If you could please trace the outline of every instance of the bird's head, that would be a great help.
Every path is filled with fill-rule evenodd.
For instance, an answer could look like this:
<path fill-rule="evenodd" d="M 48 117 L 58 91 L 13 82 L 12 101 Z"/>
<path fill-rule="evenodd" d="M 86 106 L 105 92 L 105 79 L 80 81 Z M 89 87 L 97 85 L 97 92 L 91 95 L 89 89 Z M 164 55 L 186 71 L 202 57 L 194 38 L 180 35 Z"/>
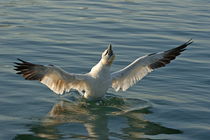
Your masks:
<path fill-rule="evenodd" d="M 115 56 L 112 49 L 112 45 L 110 44 L 106 50 L 102 53 L 102 56 L 101 60 L 103 64 L 107 65 L 111 65 L 115 57 Z"/>

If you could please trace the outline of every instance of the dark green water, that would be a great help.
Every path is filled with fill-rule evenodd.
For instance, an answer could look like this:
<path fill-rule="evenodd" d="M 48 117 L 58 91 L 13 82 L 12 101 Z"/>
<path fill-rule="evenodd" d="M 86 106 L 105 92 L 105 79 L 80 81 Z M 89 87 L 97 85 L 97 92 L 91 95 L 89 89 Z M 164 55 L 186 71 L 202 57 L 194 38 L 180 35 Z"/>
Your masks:
<path fill-rule="evenodd" d="M 210 5 L 208 0 L 179 0 L 175 1 L 157 0 L 148 1 L 144 0 L 104 0 L 100 1 L 92 0 L 79 0 L 75 1 L 59 0 L 0 0 L 0 123 L 1 128 L 0 139 L 28 140 L 57 139 L 65 140 L 72 139 L 111 139 L 115 140 L 140 139 L 204 140 L 210 137 L 210 68 Z M 108 44 L 112 43 L 116 58 L 112 70 L 115 71 L 127 65 L 138 57 L 149 53 L 167 50 L 181 44 L 191 38 L 195 42 L 176 60 L 166 67 L 155 71 L 127 91 L 119 93 L 109 90 L 105 101 L 89 102 L 79 99 L 76 92 L 71 92 L 59 97 L 38 82 L 25 81 L 13 71 L 13 62 L 18 58 L 41 64 L 51 64 L 60 66 L 67 71 L 74 73 L 86 73 L 100 58 L 101 52 L 106 48 Z"/>

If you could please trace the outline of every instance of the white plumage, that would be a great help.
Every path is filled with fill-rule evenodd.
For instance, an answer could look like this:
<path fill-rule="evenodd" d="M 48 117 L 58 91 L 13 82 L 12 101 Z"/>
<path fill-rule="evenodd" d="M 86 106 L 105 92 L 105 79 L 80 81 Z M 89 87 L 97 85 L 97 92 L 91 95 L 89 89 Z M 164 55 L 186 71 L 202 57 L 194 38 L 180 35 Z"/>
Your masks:
<path fill-rule="evenodd" d="M 121 91 L 119 90 L 126 91 L 130 87 L 137 83 L 140 80 L 155 69 L 164 66 L 174 59 L 183 51 L 184 51 L 187 46 L 193 42 L 191 40 L 173 49 L 159 53 L 155 53 L 147 55 L 140 57 L 130 64 L 124 68 L 116 72 L 111 73 L 110 70 L 113 61 L 115 57 L 111 44 L 102 54 L 101 60 L 91 69 L 91 71 L 85 74 L 78 74 L 68 73 L 58 67 L 51 65 L 46 66 L 40 65 L 35 64 L 18 59 L 22 63 L 16 63 L 15 70 L 18 71 L 17 74 L 21 74 L 25 79 L 30 80 L 39 80 L 43 84 L 44 84 L 53 91 L 57 94 L 62 94 L 68 92 L 72 89 L 76 89 L 83 94 L 84 98 L 91 99 L 96 99 L 104 96 L 107 90 L 111 87 L 115 89 L 115 91 Z"/>

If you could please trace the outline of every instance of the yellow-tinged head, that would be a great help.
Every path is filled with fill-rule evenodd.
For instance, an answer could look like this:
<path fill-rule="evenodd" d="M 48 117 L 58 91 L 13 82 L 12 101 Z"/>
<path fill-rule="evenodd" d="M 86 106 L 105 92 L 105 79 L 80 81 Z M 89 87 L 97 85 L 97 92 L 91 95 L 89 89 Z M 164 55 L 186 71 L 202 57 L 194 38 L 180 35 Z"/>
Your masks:
<path fill-rule="evenodd" d="M 108 47 L 102 54 L 101 62 L 106 65 L 111 65 L 114 60 L 115 56 L 112 49 L 112 45 L 110 44 Z"/>

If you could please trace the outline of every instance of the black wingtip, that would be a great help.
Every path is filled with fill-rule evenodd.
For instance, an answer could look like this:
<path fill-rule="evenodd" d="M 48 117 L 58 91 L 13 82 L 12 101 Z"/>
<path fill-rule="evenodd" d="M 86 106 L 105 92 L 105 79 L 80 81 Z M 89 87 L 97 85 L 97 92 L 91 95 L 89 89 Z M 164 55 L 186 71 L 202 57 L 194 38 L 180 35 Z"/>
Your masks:
<path fill-rule="evenodd" d="M 192 39 L 189 40 L 183 44 L 171 50 L 174 50 L 172 51 L 176 50 L 181 52 L 187 49 L 186 48 L 186 47 L 193 43 Z"/>
<path fill-rule="evenodd" d="M 39 82 L 42 78 L 43 76 L 44 75 L 40 74 L 33 69 L 36 67 L 38 67 L 42 65 L 37 65 L 23 60 L 19 58 L 16 59 L 20 62 L 14 62 L 15 66 L 14 64 L 14 69 L 16 72 L 16 74 L 20 74 L 21 75 L 27 80 L 39 80 Z"/>
<path fill-rule="evenodd" d="M 12 62 L 16 65 L 13 66 L 16 67 L 16 66 L 22 64 L 18 62 Z M 22 62 L 23 63 L 25 62 L 21 59 L 17 58 L 17 60 Z"/>
<path fill-rule="evenodd" d="M 22 59 L 18 58 L 17 59 L 17 60 L 22 61 L 24 61 Z"/>
<path fill-rule="evenodd" d="M 17 60 L 23 62 L 21 63 L 25 63 L 27 62 L 19 58 L 17 58 Z"/>
<path fill-rule="evenodd" d="M 173 60 L 179 55 L 181 54 L 181 52 L 185 51 L 187 46 L 193 43 L 192 39 L 189 40 L 183 44 L 177 47 L 164 52 L 164 58 L 163 58 L 156 62 L 150 65 L 150 68 L 154 69 L 162 67 L 166 65 L 167 64 L 168 64 Z"/>
<path fill-rule="evenodd" d="M 185 45 L 187 46 L 193 43 L 192 37 L 191 39 L 186 42 Z"/>

